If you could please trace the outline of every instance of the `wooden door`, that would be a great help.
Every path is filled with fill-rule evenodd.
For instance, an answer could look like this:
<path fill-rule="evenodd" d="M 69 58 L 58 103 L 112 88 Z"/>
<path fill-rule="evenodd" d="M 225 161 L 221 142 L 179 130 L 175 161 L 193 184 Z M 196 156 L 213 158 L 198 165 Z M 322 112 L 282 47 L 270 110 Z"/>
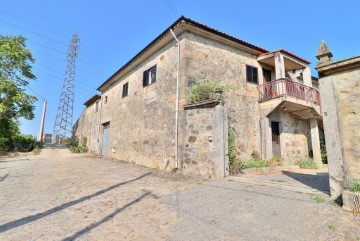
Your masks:
<path fill-rule="evenodd" d="M 106 156 L 107 155 L 108 145 L 108 140 L 110 125 L 109 123 L 104 125 L 103 134 L 102 152 L 102 156 Z"/>
<path fill-rule="evenodd" d="M 272 144 L 273 156 L 276 157 L 281 157 L 281 153 L 280 136 L 280 123 L 278 122 L 271 122 L 272 136 Z"/>

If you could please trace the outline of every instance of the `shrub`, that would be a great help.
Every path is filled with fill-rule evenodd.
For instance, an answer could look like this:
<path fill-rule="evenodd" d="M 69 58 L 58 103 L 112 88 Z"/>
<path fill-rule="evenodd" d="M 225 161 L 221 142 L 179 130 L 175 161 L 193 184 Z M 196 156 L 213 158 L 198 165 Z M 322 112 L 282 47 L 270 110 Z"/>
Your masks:
<path fill-rule="evenodd" d="M 201 101 L 207 100 L 212 98 L 212 94 L 217 90 L 228 91 L 235 88 L 233 86 L 229 85 L 220 84 L 220 81 L 216 80 L 209 81 L 207 80 L 202 80 L 196 81 L 193 79 L 194 84 L 192 86 L 191 90 L 188 95 L 187 98 L 190 103 L 195 103 Z M 194 77 L 190 77 L 188 78 L 192 78 Z"/>
<path fill-rule="evenodd" d="M 13 139 L 13 142 L 17 143 L 26 144 L 30 144 L 34 142 L 35 142 L 35 138 L 34 137 L 30 135 L 22 134 L 18 133 L 20 134 L 16 134 Z"/>
<path fill-rule="evenodd" d="M 71 147 L 75 147 L 79 146 L 79 139 L 76 137 L 70 137 L 72 138 L 68 138 L 66 141 L 67 144 Z"/>
<path fill-rule="evenodd" d="M 88 151 L 87 147 L 81 146 L 72 146 L 71 148 L 70 146 L 70 151 L 74 153 L 86 153 Z"/>
<path fill-rule="evenodd" d="M 196 82 L 193 86 L 189 94 L 188 95 L 188 100 L 192 103 L 193 103 L 205 100 L 210 99 L 210 94 L 214 92 L 216 90 L 214 89 L 220 88 L 220 84 L 219 81 L 207 81 L 204 80 Z"/>
<path fill-rule="evenodd" d="M 11 145 L 12 142 L 10 138 L 6 137 L 0 137 L 0 153 L 6 151 L 10 149 Z"/>
<path fill-rule="evenodd" d="M 360 192 L 360 179 L 355 179 L 351 181 L 348 184 L 348 190 L 352 192 Z"/>
<path fill-rule="evenodd" d="M 306 159 L 302 159 L 297 162 L 297 163 L 301 168 L 308 169 L 317 169 L 319 168 L 317 164 L 316 164 L 312 158 L 304 158 Z"/>
<path fill-rule="evenodd" d="M 323 139 L 320 139 L 320 145 L 321 155 L 321 159 L 323 164 L 327 164 L 328 162 L 327 158 L 326 145 L 324 137 Z"/>
<path fill-rule="evenodd" d="M 274 156 L 272 158 L 267 161 L 268 162 L 268 166 L 270 167 L 275 166 L 280 166 L 282 163 L 282 159 L 278 157 Z"/>
<path fill-rule="evenodd" d="M 233 159 L 233 161 L 229 163 L 229 169 L 230 169 L 229 171 L 231 175 L 238 174 L 239 170 L 243 168 L 241 168 L 241 164 L 240 160 L 235 159 L 234 161 Z"/>
<path fill-rule="evenodd" d="M 237 174 L 238 170 L 240 169 L 240 165 L 236 160 L 235 141 L 236 134 L 234 129 L 230 128 L 229 127 L 228 134 L 228 148 L 229 166 L 229 170 L 230 174 Z"/>

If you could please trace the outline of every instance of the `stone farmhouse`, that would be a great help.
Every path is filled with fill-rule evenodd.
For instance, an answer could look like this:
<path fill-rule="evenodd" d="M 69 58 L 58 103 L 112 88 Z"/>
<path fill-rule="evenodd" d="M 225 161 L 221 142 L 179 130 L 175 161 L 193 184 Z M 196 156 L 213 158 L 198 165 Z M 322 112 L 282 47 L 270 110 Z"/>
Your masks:
<path fill-rule="evenodd" d="M 170 171 L 176 168 L 186 174 L 213 177 L 228 175 L 227 138 L 229 128 L 235 133 L 235 148 L 237 157 L 243 160 L 248 160 L 256 158 L 269 159 L 275 156 L 283 158 L 285 164 L 294 164 L 297 160 L 311 156 L 321 165 L 320 140 L 323 136 L 320 95 L 318 90 L 317 79 L 312 77 L 308 61 L 286 50 L 269 51 L 187 18 L 181 17 L 176 21 L 102 84 L 98 89 L 100 94 L 92 97 L 84 103 L 86 107 L 74 127 L 74 134 L 80 138 L 84 138 L 89 151 L 97 154 L 146 166 Z M 187 96 L 195 82 L 202 80 L 216 80 L 234 87 L 229 91 L 220 92 L 215 98 L 203 103 L 189 103 Z"/>

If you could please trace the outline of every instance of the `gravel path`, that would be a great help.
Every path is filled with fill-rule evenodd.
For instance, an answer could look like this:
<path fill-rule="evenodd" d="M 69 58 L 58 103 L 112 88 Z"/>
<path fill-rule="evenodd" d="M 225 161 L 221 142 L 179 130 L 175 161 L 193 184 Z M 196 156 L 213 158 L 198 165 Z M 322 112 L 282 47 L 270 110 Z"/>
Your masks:
<path fill-rule="evenodd" d="M 265 177 L 230 178 L 199 183 L 194 179 L 186 179 L 173 174 L 164 173 L 126 163 L 82 155 L 71 154 L 65 149 L 44 149 L 40 155 L 19 156 L 0 160 L 0 240 L 158 240 L 356 240 L 360 239 L 360 219 L 332 204 L 324 192 L 310 189 L 292 189 L 293 183 L 289 184 L 287 188 L 283 188 L 293 175 Z M 325 199 L 318 204 L 314 199 L 321 197 Z"/>

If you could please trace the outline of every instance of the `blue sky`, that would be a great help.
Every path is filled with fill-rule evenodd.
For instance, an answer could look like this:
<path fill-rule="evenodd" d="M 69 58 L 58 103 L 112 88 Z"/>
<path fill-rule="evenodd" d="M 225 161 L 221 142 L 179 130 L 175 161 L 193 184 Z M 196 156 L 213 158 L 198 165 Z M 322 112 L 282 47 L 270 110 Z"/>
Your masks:
<path fill-rule="evenodd" d="M 135 0 L 94 0 L 90 1 L 80 0 L 47 1 L 43 0 L 0 0 L 0 35 L 24 35 L 28 40 L 27 44 L 36 60 L 32 70 L 38 79 L 30 84 L 29 93 L 37 93 L 39 99 L 36 104 L 36 118 L 31 121 L 22 120 L 21 129 L 23 133 L 36 135 L 39 130 L 43 98 L 48 100 L 45 128 L 45 133 L 52 133 L 53 129 L 66 68 L 66 54 L 71 36 L 76 31 L 80 38 L 79 56 L 76 62 L 74 114 L 74 123 L 84 109 L 83 103 L 95 93 L 98 86 L 182 15 L 269 50 L 285 49 L 310 61 L 313 75 L 318 76 L 314 68 L 316 64 L 315 54 L 321 40 L 325 40 L 334 55 L 335 60 L 346 58 L 360 54 L 360 18 L 359 13 L 360 1 L 354 0 L 335 1 L 331 0 L 307 1 L 258 1 L 162 0 L 145 1 Z"/>

